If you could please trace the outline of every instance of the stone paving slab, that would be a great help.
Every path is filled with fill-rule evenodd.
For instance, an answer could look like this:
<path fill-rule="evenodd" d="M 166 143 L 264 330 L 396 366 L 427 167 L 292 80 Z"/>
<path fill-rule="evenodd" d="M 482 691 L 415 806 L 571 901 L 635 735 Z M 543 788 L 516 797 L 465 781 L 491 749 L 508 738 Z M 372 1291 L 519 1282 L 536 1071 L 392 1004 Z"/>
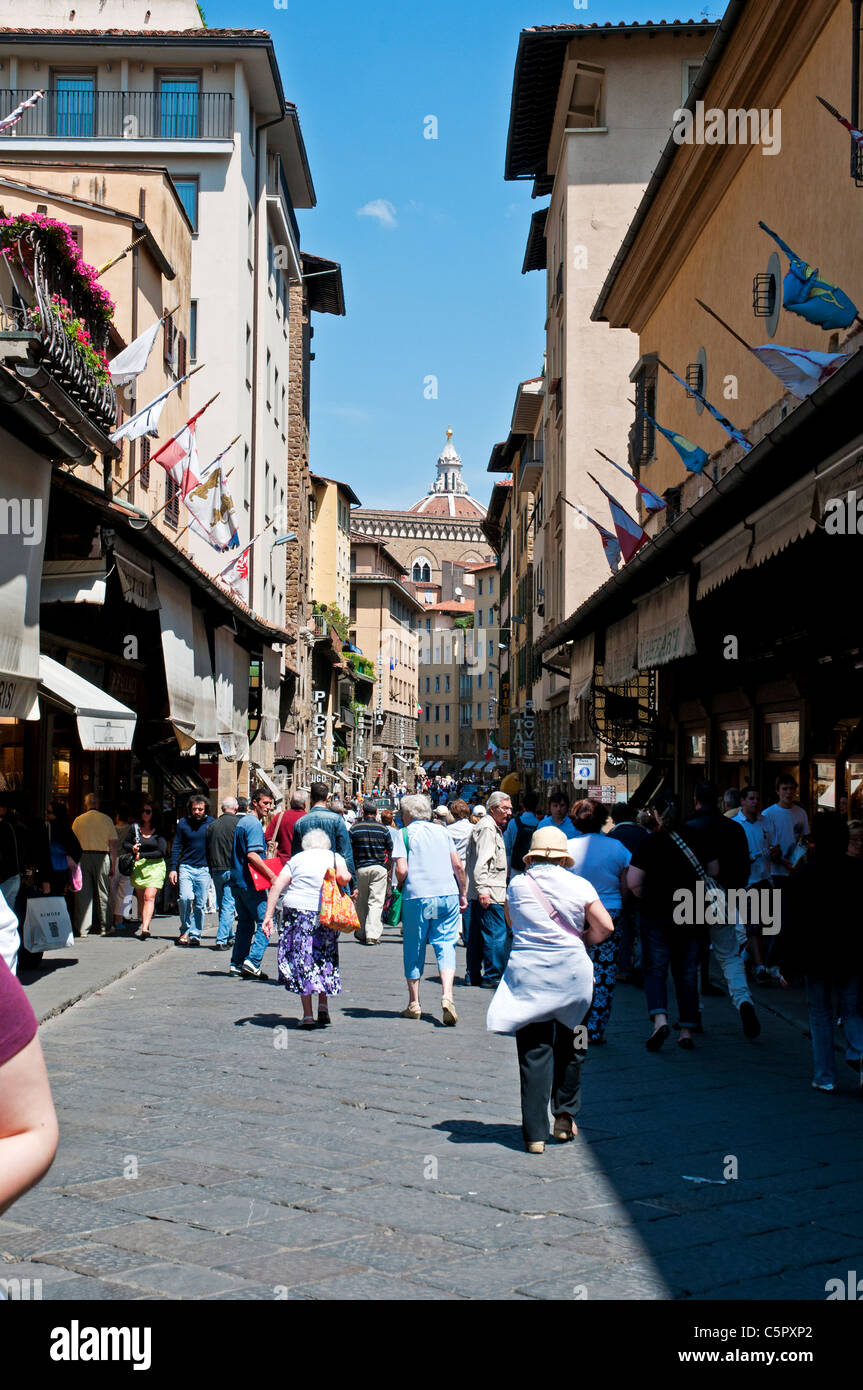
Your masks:
<path fill-rule="evenodd" d="M 484 1031 L 489 994 L 456 985 L 457 1029 L 440 1027 L 432 965 L 422 991 L 426 1018 L 418 1025 L 399 1018 L 404 993 L 399 946 L 392 933 L 375 952 L 340 942 L 345 993 L 332 1001 L 332 1029 L 300 1033 L 299 1002 L 276 984 L 231 981 L 223 956 L 168 950 L 52 1018 L 41 1031 L 61 1123 L 61 1152 L 47 1180 L 0 1221 L 0 1272 L 42 1278 L 47 1298 L 379 1301 L 726 1298 L 823 1298 L 825 1280 L 863 1266 L 863 1189 L 858 1158 L 861 1114 L 849 1072 L 837 1097 L 810 1091 L 811 1050 L 799 1024 L 765 1006 L 759 1043 L 746 1044 L 727 999 L 705 1000 L 705 1033 L 690 1056 L 669 1045 L 657 1058 L 646 1053 L 644 995 L 632 988 L 619 989 L 607 1045 L 589 1055 L 578 1140 L 532 1157 L 522 1151 L 515 1044 Z M 722 1183 L 691 1183 L 684 1176 L 719 1179 L 727 1156 L 737 1156 L 739 1177 Z M 264 967 L 275 977 L 275 950 L 270 946 Z M 101 951 L 135 943 L 90 942 Z"/>

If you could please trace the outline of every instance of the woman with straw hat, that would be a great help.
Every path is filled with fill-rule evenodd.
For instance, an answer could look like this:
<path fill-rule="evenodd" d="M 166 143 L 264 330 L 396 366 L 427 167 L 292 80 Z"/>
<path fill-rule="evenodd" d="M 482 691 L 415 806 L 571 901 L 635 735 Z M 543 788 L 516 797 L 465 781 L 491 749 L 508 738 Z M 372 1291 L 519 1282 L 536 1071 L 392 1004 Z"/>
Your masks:
<path fill-rule="evenodd" d="M 507 890 L 506 916 L 514 940 L 504 975 L 490 1004 L 487 1020 L 488 1031 L 516 1036 L 520 1073 L 523 1136 L 528 1153 L 543 1153 L 548 1135 L 549 1101 L 554 1113 L 554 1137 L 563 1143 L 572 1139 L 577 1131 L 574 1119 L 580 1108 L 581 1072 L 587 1044 L 581 1026 L 590 1007 L 593 993 L 593 968 L 585 946 L 601 944 L 614 932 L 612 920 L 591 883 L 571 872 L 573 861 L 564 832 L 551 826 L 535 830 L 525 861 L 525 872 L 512 878 Z"/>

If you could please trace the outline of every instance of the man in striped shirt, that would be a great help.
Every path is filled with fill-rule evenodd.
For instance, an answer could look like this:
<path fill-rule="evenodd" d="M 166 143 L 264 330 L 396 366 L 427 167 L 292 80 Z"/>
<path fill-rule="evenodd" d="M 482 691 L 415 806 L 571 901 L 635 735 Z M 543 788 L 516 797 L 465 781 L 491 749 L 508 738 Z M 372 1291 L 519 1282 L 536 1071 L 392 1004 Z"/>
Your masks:
<path fill-rule="evenodd" d="M 356 906 L 361 926 L 356 939 L 365 945 L 378 945 L 382 934 L 382 912 L 386 895 L 392 852 L 392 838 L 388 829 L 377 821 L 377 812 L 374 803 L 366 802 L 363 809 L 363 817 L 352 826 L 349 833 L 359 888 Z"/>

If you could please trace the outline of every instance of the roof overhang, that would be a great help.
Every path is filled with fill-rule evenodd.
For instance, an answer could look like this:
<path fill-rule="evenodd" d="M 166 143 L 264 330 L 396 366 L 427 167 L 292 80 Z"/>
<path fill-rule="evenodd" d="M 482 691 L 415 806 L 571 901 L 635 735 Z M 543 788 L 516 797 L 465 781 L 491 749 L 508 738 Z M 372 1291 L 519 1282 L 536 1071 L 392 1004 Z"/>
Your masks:
<path fill-rule="evenodd" d="M 304 288 L 309 309 L 314 312 L 321 312 L 341 316 L 346 314 L 341 264 L 337 262 L 306 252 L 302 252 L 301 261 Z"/>
<path fill-rule="evenodd" d="M 651 23 L 642 24 L 594 25 L 562 25 L 531 28 L 521 31 L 516 59 L 505 162 L 505 179 L 510 180 L 535 179 L 534 197 L 549 193 L 547 164 L 549 146 L 564 65 L 569 44 L 578 40 L 610 41 L 668 34 L 693 34 L 712 33 L 717 27 L 713 21 L 679 21 Z"/>
<path fill-rule="evenodd" d="M 520 383 L 516 393 L 511 425 L 511 439 L 518 437 L 533 436 L 542 416 L 545 394 L 545 378 L 540 378 Z"/>

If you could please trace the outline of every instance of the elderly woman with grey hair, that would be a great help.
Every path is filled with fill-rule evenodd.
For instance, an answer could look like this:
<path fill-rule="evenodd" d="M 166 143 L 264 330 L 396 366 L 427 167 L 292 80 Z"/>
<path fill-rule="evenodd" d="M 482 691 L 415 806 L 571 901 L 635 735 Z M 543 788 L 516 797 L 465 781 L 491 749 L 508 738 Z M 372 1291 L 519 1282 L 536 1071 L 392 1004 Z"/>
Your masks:
<path fill-rule="evenodd" d="M 327 831 L 314 829 L 303 835 L 301 852 L 292 856 L 270 888 L 262 930 L 270 938 L 276 906 L 280 903 L 283 913 L 283 927 L 278 948 L 278 966 L 280 978 L 290 992 L 300 994 L 303 1010 L 302 1028 L 327 1027 L 331 1023 L 327 997 L 341 993 L 337 931 L 319 924 L 320 901 L 324 878 L 328 869 L 335 868 L 337 882 L 342 888 L 351 882 L 351 872 L 342 856 L 332 851 Z M 318 995 L 318 1018 L 314 1019 L 312 1001 L 314 993 Z"/>
<path fill-rule="evenodd" d="M 401 1017 L 418 1020 L 422 1015 L 419 999 L 420 983 L 428 944 L 432 945 L 439 968 L 442 991 L 442 1015 L 445 1026 L 455 1026 L 458 1018 L 452 997 L 456 963 L 455 949 L 462 913 L 467 907 L 465 871 L 445 826 L 433 821 L 431 801 L 425 794 L 402 797 L 401 812 L 405 828 L 395 867 L 397 879 L 403 890 L 402 910 L 404 968 L 410 1000 Z"/>

